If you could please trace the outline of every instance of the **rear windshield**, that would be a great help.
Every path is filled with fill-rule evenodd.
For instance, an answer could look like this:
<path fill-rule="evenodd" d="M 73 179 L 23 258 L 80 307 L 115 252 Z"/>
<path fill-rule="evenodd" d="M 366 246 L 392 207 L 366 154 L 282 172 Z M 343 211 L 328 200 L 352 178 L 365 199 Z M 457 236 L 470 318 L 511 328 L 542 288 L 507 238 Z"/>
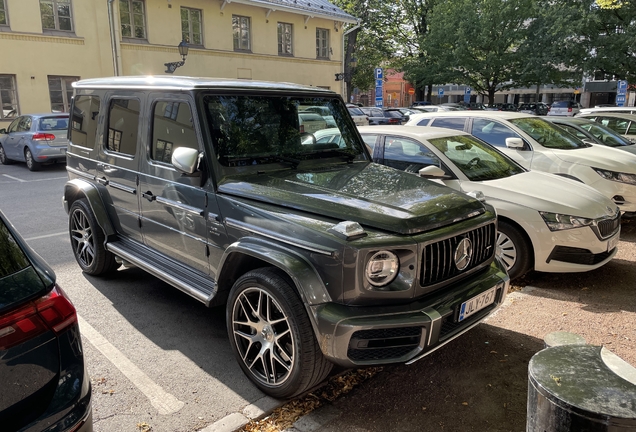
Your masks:
<path fill-rule="evenodd" d="M 402 114 L 398 111 L 385 111 L 385 115 L 386 117 L 397 118 L 402 118 Z"/>
<path fill-rule="evenodd" d="M 350 107 L 348 109 L 351 115 L 362 116 L 364 116 L 365 115 L 363 111 L 359 108 L 354 108 Z"/>
<path fill-rule="evenodd" d="M 0 220 L 0 310 L 18 303 L 43 289 L 43 283 L 37 277 L 31 266 L 30 262 L 2 220 Z"/>
<path fill-rule="evenodd" d="M 55 117 L 48 117 L 40 119 L 39 124 L 38 130 L 42 131 L 45 130 L 66 130 L 68 127 L 68 118 L 64 117 L 65 118 Z"/>
<path fill-rule="evenodd" d="M 571 106 L 571 102 L 567 101 L 556 101 L 558 102 L 554 102 L 552 105 L 553 108 L 568 108 Z"/>

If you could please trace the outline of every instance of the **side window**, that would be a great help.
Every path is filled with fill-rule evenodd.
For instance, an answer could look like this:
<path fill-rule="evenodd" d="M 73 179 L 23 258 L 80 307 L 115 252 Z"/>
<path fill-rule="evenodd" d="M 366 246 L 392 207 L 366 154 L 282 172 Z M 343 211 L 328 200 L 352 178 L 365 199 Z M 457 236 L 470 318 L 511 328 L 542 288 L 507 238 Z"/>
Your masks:
<path fill-rule="evenodd" d="M 614 130 L 620 134 L 626 134 L 629 124 L 630 121 L 616 118 L 605 118 L 601 117 L 601 123 Z"/>
<path fill-rule="evenodd" d="M 587 139 L 587 136 L 581 132 L 577 129 L 569 125 L 560 124 L 557 126 L 559 126 L 564 129 L 569 133 L 575 136 L 580 139 Z"/>
<path fill-rule="evenodd" d="M 481 139 L 491 145 L 499 147 L 507 147 L 505 142 L 506 138 L 513 137 L 521 138 L 518 134 L 506 126 L 498 122 L 488 119 L 474 118 L 471 133 L 474 136 Z"/>
<path fill-rule="evenodd" d="M 70 141 L 71 145 L 79 146 L 91 149 L 94 149 L 97 127 L 97 120 L 100 109 L 100 98 L 96 96 L 91 96 L 79 95 L 74 98 L 73 102 L 71 118 L 71 137 Z"/>
<path fill-rule="evenodd" d="M 150 151 L 150 158 L 155 161 L 162 162 L 170 164 L 172 153 L 177 147 L 183 147 L 199 149 L 198 142 L 194 128 L 192 115 L 189 104 L 182 102 L 177 102 L 159 101 L 154 105 L 153 116 L 153 132 Z"/>
<path fill-rule="evenodd" d="M 636 122 L 630 122 L 630 126 L 629 126 L 627 131 L 626 134 L 631 135 L 636 135 Z"/>
<path fill-rule="evenodd" d="M 361 136 L 364 142 L 367 146 L 369 152 L 373 155 L 377 140 L 378 136 L 379 135 L 371 134 L 366 134 Z"/>
<path fill-rule="evenodd" d="M 463 131 L 465 126 L 466 118 L 437 118 L 432 122 L 431 126 L 435 127 L 448 128 L 456 130 Z"/>
<path fill-rule="evenodd" d="M 12 121 L 8 128 L 8 132 L 15 132 L 17 129 L 20 122 L 22 118 L 20 117 Z"/>
<path fill-rule="evenodd" d="M 384 117 L 384 112 L 382 110 L 376 109 L 372 109 L 372 116 L 375 117 Z"/>
<path fill-rule="evenodd" d="M 443 168 L 440 160 L 427 147 L 420 143 L 409 139 L 398 137 L 387 136 L 385 139 L 384 154 L 384 161 L 385 165 L 398 169 L 409 172 L 417 173 L 422 168 L 432 165 Z"/>
<path fill-rule="evenodd" d="M 124 154 L 134 156 L 136 152 L 140 111 L 140 104 L 139 100 L 133 99 L 119 99 L 115 98 L 111 100 L 109 110 L 108 129 L 106 146 L 107 150 Z"/>
<path fill-rule="evenodd" d="M 420 126 L 428 126 L 431 119 L 426 118 L 426 119 L 421 120 L 417 125 Z"/>
<path fill-rule="evenodd" d="M 32 121 L 31 117 L 27 116 L 24 116 L 20 121 L 17 130 L 18 132 L 22 132 L 29 131 L 31 127 Z"/>

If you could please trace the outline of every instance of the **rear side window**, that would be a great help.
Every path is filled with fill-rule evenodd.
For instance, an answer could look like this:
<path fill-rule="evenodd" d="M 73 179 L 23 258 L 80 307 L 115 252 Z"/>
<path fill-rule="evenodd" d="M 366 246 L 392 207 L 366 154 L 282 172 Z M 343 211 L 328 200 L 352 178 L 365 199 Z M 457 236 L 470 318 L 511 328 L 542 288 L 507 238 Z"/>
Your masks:
<path fill-rule="evenodd" d="M 194 128 L 191 110 L 188 104 L 183 102 L 172 102 L 162 101 L 155 104 L 153 116 L 153 135 L 151 149 L 151 159 L 160 162 L 171 163 L 171 156 L 173 151 L 178 147 L 183 147 L 199 149 L 198 142 Z"/>
<path fill-rule="evenodd" d="M 417 126 L 427 126 L 431 120 L 427 118 L 424 119 L 418 122 Z"/>
<path fill-rule="evenodd" d="M 17 131 L 21 132 L 22 131 L 29 131 L 31 127 L 32 123 L 32 121 L 31 117 L 26 116 L 21 119 L 17 129 Z"/>
<path fill-rule="evenodd" d="M 45 130 L 51 130 L 60 131 L 68 129 L 68 118 L 58 117 L 46 117 L 39 120 L 38 130 L 42 131 Z"/>
<path fill-rule="evenodd" d="M 33 269 L 28 259 L 2 220 L 0 220 L 0 311 L 17 305 L 42 290 L 45 286 Z"/>
<path fill-rule="evenodd" d="M 363 116 L 366 115 L 361 109 L 357 108 L 348 108 L 349 111 L 351 115 L 359 116 Z"/>
<path fill-rule="evenodd" d="M 109 112 L 108 131 L 106 147 L 108 150 L 132 156 L 136 153 L 138 131 L 140 111 L 140 102 L 136 99 L 114 99 L 111 100 Z"/>
<path fill-rule="evenodd" d="M 491 145 L 499 147 L 506 147 L 506 138 L 512 137 L 516 137 L 520 138 L 520 136 L 506 126 L 502 124 L 489 119 L 479 119 L 477 118 L 473 120 L 473 124 L 471 134 L 476 137 L 481 139 Z"/>
<path fill-rule="evenodd" d="M 466 118 L 439 118 L 434 120 L 431 126 L 436 127 L 447 128 L 462 131 L 463 132 Z"/>
<path fill-rule="evenodd" d="M 71 137 L 70 141 L 72 145 L 93 149 L 95 145 L 96 134 L 97 130 L 97 120 L 100 109 L 100 98 L 96 96 L 90 96 L 80 95 L 74 97 L 71 113 Z"/>

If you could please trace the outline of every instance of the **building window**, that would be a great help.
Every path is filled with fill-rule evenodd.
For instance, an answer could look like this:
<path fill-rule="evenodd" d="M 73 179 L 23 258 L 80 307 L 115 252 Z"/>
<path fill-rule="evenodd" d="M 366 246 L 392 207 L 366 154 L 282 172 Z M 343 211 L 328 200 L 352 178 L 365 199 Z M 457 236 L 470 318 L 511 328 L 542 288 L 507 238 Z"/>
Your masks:
<path fill-rule="evenodd" d="M 194 45 L 203 45 L 202 36 L 202 11 L 197 9 L 192 9 L 181 7 L 181 14 L 182 40 Z"/>
<path fill-rule="evenodd" d="M 329 40 L 329 30 L 325 29 L 317 28 L 316 31 L 316 58 L 329 58 L 330 51 Z"/>
<path fill-rule="evenodd" d="M 78 81 L 79 77 L 49 76 L 48 79 L 51 104 L 51 112 L 69 112 L 69 110 L 73 94 L 72 83 Z"/>
<path fill-rule="evenodd" d="M 292 24 L 284 23 L 278 23 L 278 55 L 293 55 L 292 44 Z"/>
<path fill-rule="evenodd" d="M 120 16 L 122 37 L 141 39 L 146 39 L 144 4 L 143 0 L 120 0 Z"/>
<path fill-rule="evenodd" d="M 0 0 L 0 25 L 8 25 L 8 20 L 6 10 L 5 0 Z"/>
<path fill-rule="evenodd" d="M 251 37 L 251 28 L 250 17 L 238 16 L 232 15 L 233 37 L 233 42 L 234 50 L 240 50 L 247 51 L 251 50 L 251 45 L 250 41 Z"/>
<path fill-rule="evenodd" d="M 18 116 L 19 110 L 17 99 L 17 95 L 14 75 L 0 75 L 0 105 L 2 108 L 0 111 L 0 119 L 16 118 Z"/>
<path fill-rule="evenodd" d="M 50 30 L 73 31 L 71 7 L 71 0 L 40 0 L 40 8 L 42 24 L 43 29 Z"/>

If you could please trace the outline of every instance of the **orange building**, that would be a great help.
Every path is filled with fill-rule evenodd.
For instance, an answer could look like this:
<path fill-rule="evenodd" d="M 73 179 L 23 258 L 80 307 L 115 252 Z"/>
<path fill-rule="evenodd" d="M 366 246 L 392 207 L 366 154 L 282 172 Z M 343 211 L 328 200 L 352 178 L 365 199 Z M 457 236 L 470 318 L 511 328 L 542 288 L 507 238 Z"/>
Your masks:
<path fill-rule="evenodd" d="M 384 74 L 383 97 L 383 107 L 409 107 L 415 99 L 415 95 L 409 94 L 409 89 L 414 88 L 409 82 L 404 80 L 404 73 L 395 71 L 391 69 L 387 69 Z M 362 104 L 364 106 L 375 106 L 375 88 L 364 92 L 354 92 L 353 97 L 353 102 Z"/>

